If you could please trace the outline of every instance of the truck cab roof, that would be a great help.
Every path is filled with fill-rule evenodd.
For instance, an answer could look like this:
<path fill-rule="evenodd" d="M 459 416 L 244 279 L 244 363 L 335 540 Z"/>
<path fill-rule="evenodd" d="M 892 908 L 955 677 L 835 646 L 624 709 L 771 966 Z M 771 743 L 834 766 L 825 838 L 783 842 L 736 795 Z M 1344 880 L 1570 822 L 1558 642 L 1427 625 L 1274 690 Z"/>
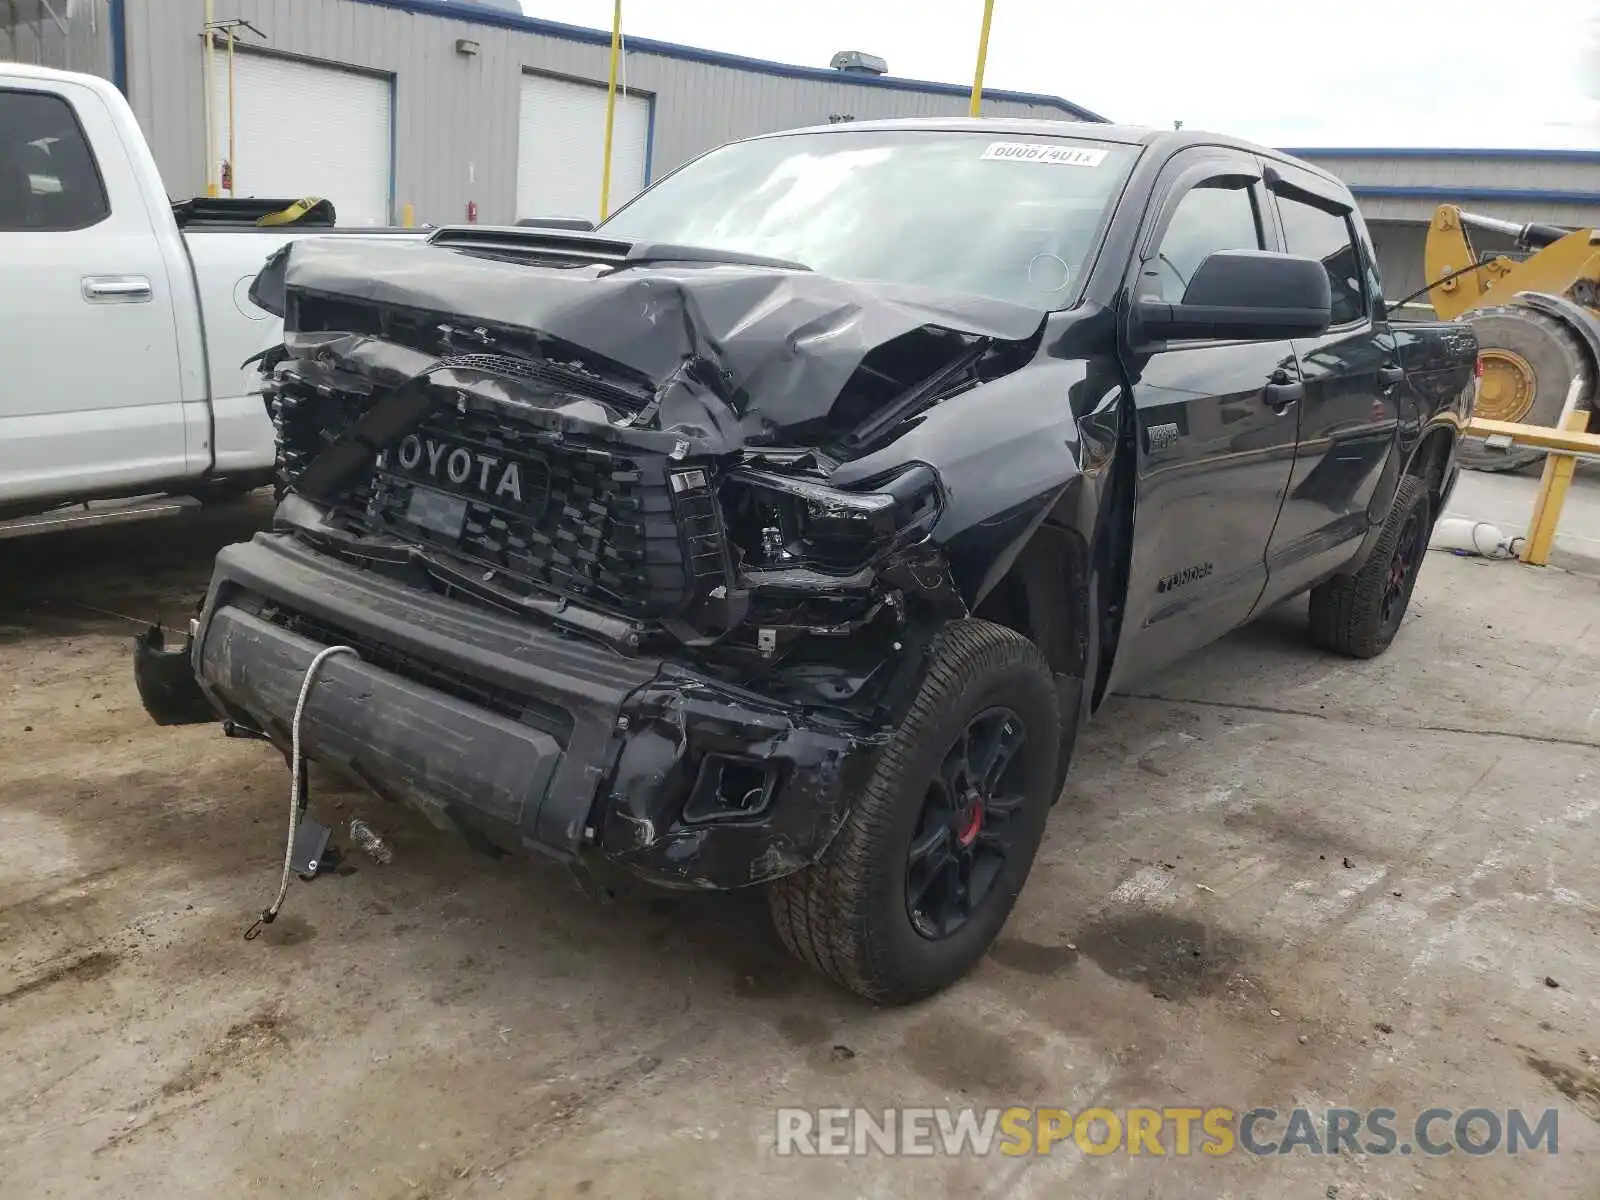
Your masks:
<path fill-rule="evenodd" d="M 1273 148 L 1228 135 L 1188 129 L 1175 130 L 1092 122 L 1008 117 L 911 117 L 834 123 L 757 135 L 749 140 L 794 134 L 839 133 L 903 130 L 907 131 L 964 132 L 1017 136 L 1073 138 L 1152 148 L 1162 159 L 1182 149 L 1198 146 L 1219 146 L 1235 149 L 1289 164 L 1344 188 L 1343 182 L 1322 167 Z"/>

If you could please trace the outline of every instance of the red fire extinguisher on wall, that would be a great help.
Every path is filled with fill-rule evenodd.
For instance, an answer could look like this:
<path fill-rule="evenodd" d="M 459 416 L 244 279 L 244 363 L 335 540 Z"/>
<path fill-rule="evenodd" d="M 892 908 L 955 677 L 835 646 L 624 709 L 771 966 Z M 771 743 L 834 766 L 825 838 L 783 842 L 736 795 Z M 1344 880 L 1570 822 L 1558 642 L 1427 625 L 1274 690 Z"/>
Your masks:
<path fill-rule="evenodd" d="M 466 219 L 468 223 L 477 223 L 478 219 L 478 206 L 475 200 L 469 200 L 466 207 Z"/>

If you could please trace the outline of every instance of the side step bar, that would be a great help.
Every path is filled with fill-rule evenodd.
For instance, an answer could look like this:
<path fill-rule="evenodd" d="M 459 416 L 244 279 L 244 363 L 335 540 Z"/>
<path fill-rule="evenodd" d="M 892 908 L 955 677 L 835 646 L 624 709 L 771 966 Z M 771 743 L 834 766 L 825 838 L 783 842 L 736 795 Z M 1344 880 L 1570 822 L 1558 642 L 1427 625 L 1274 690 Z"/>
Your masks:
<path fill-rule="evenodd" d="M 200 501 L 190 496 L 163 496 L 117 501 L 94 501 L 51 510 L 47 512 L 0 522 L 0 540 L 4 540 L 72 529 L 83 529 L 166 517 L 201 507 Z"/>

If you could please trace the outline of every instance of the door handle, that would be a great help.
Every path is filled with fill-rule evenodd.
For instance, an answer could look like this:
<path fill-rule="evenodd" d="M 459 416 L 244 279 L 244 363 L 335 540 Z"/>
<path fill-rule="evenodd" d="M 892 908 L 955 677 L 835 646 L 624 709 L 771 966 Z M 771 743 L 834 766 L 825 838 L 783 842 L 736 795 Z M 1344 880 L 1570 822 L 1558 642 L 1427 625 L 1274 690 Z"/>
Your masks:
<path fill-rule="evenodd" d="M 87 276 L 82 278 L 82 293 L 85 300 L 91 303 L 149 303 L 153 297 L 153 290 L 149 278 L 144 276 L 118 275 L 114 276 Z"/>
<path fill-rule="evenodd" d="M 1303 398 L 1305 385 L 1301 382 L 1267 383 L 1264 390 L 1266 403 L 1272 407 L 1280 415 Z"/>
<path fill-rule="evenodd" d="M 1405 373 L 1403 367 L 1391 365 L 1386 365 L 1379 368 L 1379 380 L 1386 387 L 1398 384 L 1404 379 Z"/>

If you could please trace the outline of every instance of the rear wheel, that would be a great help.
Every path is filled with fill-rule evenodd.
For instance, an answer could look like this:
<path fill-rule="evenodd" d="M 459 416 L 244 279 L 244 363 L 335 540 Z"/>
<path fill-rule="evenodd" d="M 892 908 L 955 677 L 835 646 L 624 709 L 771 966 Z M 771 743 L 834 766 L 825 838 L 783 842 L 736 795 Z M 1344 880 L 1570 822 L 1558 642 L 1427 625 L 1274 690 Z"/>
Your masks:
<path fill-rule="evenodd" d="M 924 997 L 955 983 L 981 959 L 1006 921 L 1031 868 L 1053 800 L 1060 732 L 1057 696 L 1050 670 L 1035 645 L 1011 630 L 982 620 L 954 622 L 934 640 L 919 695 L 890 742 L 881 751 L 872 777 L 823 857 L 813 867 L 774 882 L 768 893 L 778 933 L 794 954 L 841 985 L 871 1000 L 899 1005 Z"/>
<path fill-rule="evenodd" d="M 1572 379 L 1583 376 L 1593 388 L 1587 356 L 1580 338 L 1559 319 L 1524 305 L 1490 307 L 1467 314 L 1460 319 L 1470 324 L 1478 338 L 1483 371 L 1474 415 L 1493 420 L 1550 426 L 1558 423 Z M 1544 450 L 1513 445 L 1505 450 L 1488 447 L 1482 439 L 1463 439 L 1457 454 L 1461 465 L 1494 473 L 1518 470 L 1543 460 Z M 1592 400 L 1585 395 L 1579 402 L 1588 408 Z"/>
<path fill-rule="evenodd" d="M 1409 475 L 1402 478 L 1389 516 L 1371 554 L 1356 575 L 1336 577 L 1315 587 L 1310 594 L 1310 634 L 1313 642 L 1325 649 L 1363 659 L 1381 654 L 1392 642 L 1407 609 L 1430 541 L 1433 522 L 1430 500 L 1424 480 Z"/>

